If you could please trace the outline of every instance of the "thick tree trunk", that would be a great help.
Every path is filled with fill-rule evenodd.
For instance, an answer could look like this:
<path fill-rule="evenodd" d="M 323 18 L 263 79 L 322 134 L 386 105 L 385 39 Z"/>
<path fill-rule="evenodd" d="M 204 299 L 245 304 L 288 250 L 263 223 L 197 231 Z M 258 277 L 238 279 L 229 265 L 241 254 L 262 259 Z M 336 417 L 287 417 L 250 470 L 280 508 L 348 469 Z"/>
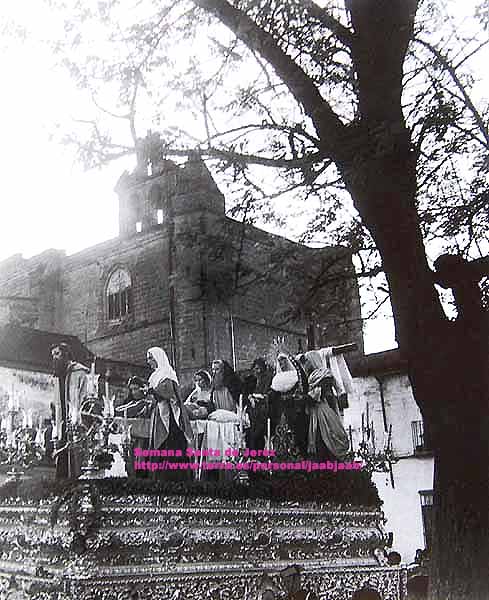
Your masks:
<path fill-rule="evenodd" d="M 417 0 L 382 2 L 349 2 L 355 35 L 352 56 L 358 79 L 360 119 L 349 128 L 350 137 L 338 151 L 338 165 L 363 222 L 369 230 L 381 255 L 389 285 L 399 347 L 407 362 L 414 395 L 432 434 L 435 454 L 434 525 L 430 585 L 430 600 L 489 600 L 489 330 L 487 314 L 479 309 L 461 310 L 456 323 L 449 322 L 444 315 L 434 283 L 433 273 L 428 265 L 416 207 L 416 158 L 413 152 L 401 109 L 402 71 L 405 50 L 410 39 Z"/>
<path fill-rule="evenodd" d="M 343 173 L 354 202 L 364 222 L 369 229 L 382 256 L 384 268 L 389 284 L 399 346 L 406 359 L 415 397 L 433 435 L 435 457 L 434 540 L 432 553 L 431 600 L 489 599 L 489 439 L 489 330 L 486 316 L 481 312 L 453 323 L 445 317 L 433 282 L 434 276 L 427 262 L 415 205 L 415 166 L 409 150 L 408 135 L 397 135 L 390 147 L 392 151 L 379 154 L 367 133 L 362 135 L 367 141 L 364 162 L 347 165 Z"/>
<path fill-rule="evenodd" d="M 489 367 L 489 331 L 487 316 L 480 312 L 477 320 L 471 315 L 451 325 L 448 337 L 439 341 L 448 349 L 432 360 L 439 363 L 438 386 L 431 385 L 433 398 L 425 400 L 429 406 L 435 446 L 434 520 L 430 599 L 456 600 L 467 599 L 480 600 L 489 598 Z"/>
<path fill-rule="evenodd" d="M 461 390 L 471 377 L 478 378 L 476 373 L 458 371 L 451 377 L 448 373 L 445 384 L 440 390 L 441 397 L 453 404 L 448 420 L 441 415 L 437 437 L 435 457 L 435 468 L 433 542 L 430 579 L 430 599 L 435 600 L 487 600 L 489 596 L 489 454 L 487 433 L 489 429 L 489 402 L 485 402 L 485 410 L 481 411 L 479 397 L 472 394 L 454 397 L 453 386 Z"/>

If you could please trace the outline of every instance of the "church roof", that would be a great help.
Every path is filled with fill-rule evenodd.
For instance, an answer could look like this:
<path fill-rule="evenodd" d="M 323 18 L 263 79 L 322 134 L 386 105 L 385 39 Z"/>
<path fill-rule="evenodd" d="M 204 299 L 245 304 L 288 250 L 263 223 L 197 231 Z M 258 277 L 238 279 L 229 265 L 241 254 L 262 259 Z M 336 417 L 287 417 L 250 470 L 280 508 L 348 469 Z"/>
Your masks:
<path fill-rule="evenodd" d="M 51 346 L 64 342 L 71 347 L 75 360 L 85 364 L 90 361 L 92 355 L 76 336 L 43 331 L 10 323 L 0 328 L 0 364 L 6 366 L 22 369 L 46 372 L 50 373 L 52 369 L 52 364 L 50 350 Z"/>

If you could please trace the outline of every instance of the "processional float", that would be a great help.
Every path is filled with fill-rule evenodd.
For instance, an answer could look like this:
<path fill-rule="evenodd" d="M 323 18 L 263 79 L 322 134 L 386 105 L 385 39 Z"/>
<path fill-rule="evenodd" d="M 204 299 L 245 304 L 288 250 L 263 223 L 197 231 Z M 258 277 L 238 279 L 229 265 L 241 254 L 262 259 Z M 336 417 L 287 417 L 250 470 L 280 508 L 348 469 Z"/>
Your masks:
<path fill-rule="evenodd" d="M 405 597 L 407 576 L 405 567 L 388 565 L 384 559 L 390 537 L 383 531 L 383 517 L 378 500 L 366 473 L 358 473 L 354 482 L 352 473 L 332 475 L 325 486 L 344 486 L 344 497 L 329 499 L 320 478 L 287 479 L 272 472 L 261 473 L 259 478 L 240 476 L 228 487 L 196 481 L 167 484 L 132 478 L 102 479 L 100 475 L 110 468 L 108 457 L 122 447 L 125 458 L 131 460 L 131 419 L 115 417 L 113 401 L 106 383 L 104 406 L 97 411 L 87 405 L 80 416 L 82 426 L 73 422 L 67 430 L 67 444 L 84 449 L 84 461 L 78 482 L 52 498 L 37 500 L 3 499 L 0 505 L 0 528 L 2 559 L 0 563 L 0 593 L 6 595 L 21 590 L 25 598 L 35 599 L 88 598 L 116 599 L 237 598 L 348 600 L 359 590 L 377 594 L 382 600 L 399 600 Z M 113 444 L 111 436 L 115 424 L 120 425 L 119 444 Z M 319 496 L 306 498 L 302 493 L 309 484 Z M 91 393 L 96 397 L 93 366 L 91 372 Z M 261 496 L 253 491 L 255 485 L 268 492 Z M 268 425 L 267 446 L 274 444 Z M 352 477 L 351 481 L 333 478 Z M 367 444 L 361 452 L 368 454 Z M 298 498 L 292 498 L 292 487 Z"/>

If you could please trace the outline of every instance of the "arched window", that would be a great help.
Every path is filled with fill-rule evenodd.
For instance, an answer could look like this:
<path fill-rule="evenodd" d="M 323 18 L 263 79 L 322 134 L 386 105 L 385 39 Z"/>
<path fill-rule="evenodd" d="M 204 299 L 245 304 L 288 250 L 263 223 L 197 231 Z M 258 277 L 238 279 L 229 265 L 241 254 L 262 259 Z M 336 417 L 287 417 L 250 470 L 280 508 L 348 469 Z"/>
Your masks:
<path fill-rule="evenodd" d="M 107 315 L 109 320 L 119 320 L 132 312 L 132 298 L 131 279 L 130 274 L 124 269 L 118 268 L 111 273 L 109 278 L 106 290 L 107 310 Z"/>

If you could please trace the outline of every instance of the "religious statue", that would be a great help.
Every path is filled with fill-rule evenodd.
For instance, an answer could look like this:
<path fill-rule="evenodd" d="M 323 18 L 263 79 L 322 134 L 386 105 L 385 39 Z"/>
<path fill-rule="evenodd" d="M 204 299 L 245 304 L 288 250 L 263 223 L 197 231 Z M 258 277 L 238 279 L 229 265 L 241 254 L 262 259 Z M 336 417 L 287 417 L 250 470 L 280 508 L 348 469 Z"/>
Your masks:
<path fill-rule="evenodd" d="M 81 426 L 81 407 L 88 394 L 88 377 L 89 369 L 83 365 L 75 361 L 70 346 L 64 342 L 51 347 L 51 355 L 53 363 L 53 372 L 56 377 L 57 384 L 55 390 L 55 424 L 52 437 L 56 440 L 56 449 L 54 453 L 56 460 L 56 479 L 76 479 L 81 473 L 81 462 L 80 451 L 70 438 L 69 432 Z"/>
<path fill-rule="evenodd" d="M 241 392 L 242 385 L 238 376 L 227 361 L 219 359 L 213 361 L 211 366 L 212 372 L 212 390 L 211 399 L 213 406 L 216 410 L 226 410 L 232 412 L 237 412 L 238 404 L 238 399 Z"/>
<path fill-rule="evenodd" d="M 272 380 L 271 389 L 276 392 L 277 398 L 271 401 L 272 426 L 278 419 L 278 424 L 275 428 L 274 435 L 274 447 L 278 456 L 296 459 L 306 456 L 307 452 L 308 429 L 309 425 L 308 418 L 306 411 L 308 385 L 306 375 L 302 368 L 295 358 L 285 353 L 280 353 L 277 358 L 276 365 L 276 373 Z"/>
<path fill-rule="evenodd" d="M 308 378 L 308 397 L 310 401 L 305 409 L 309 417 L 308 442 L 308 453 L 323 460 L 344 460 L 349 450 L 349 441 L 348 436 L 343 426 L 340 415 L 340 406 L 338 400 L 340 393 L 335 393 L 335 389 L 342 390 L 342 380 L 335 376 L 335 372 L 331 367 L 333 361 L 329 362 L 327 349 L 307 351 L 302 358 L 302 365 Z"/>
<path fill-rule="evenodd" d="M 247 408 L 250 419 L 250 427 L 247 433 L 247 444 L 249 448 L 258 449 L 265 449 L 267 423 L 270 413 L 270 399 L 274 393 L 271 389 L 271 383 L 274 375 L 273 370 L 266 362 L 264 358 L 258 357 L 254 361 L 251 367 L 251 374 L 244 382 L 247 389 L 246 400 Z"/>
<path fill-rule="evenodd" d="M 170 364 L 165 351 L 157 346 L 147 350 L 147 361 L 152 371 L 149 381 L 149 393 L 155 398 L 151 415 L 150 436 L 149 443 L 150 449 L 161 450 L 178 450 L 181 456 L 175 455 L 175 458 L 167 458 L 167 461 L 181 461 L 187 448 L 192 448 L 194 444 L 194 438 L 187 412 L 180 397 L 178 377 Z M 167 478 L 172 475 L 176 478 L 186 472 L 183 471 L 166 472 Z"/>

